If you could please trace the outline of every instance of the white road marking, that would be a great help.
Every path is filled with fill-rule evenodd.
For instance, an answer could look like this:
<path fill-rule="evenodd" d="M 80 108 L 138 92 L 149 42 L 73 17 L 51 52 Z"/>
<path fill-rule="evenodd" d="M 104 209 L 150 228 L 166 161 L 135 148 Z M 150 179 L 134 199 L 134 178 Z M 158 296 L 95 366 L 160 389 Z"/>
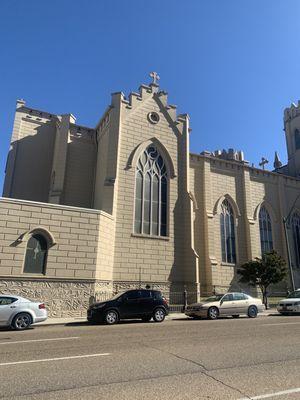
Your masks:
<path fill-rule="evenodd" d="M 280 326 L 291 325 L 295 325 L 300 324 L 300 322 L 288 322 L 284 323 L 285 322 L 281 323 L 274 323 L 266 324 L 262 324 L 262 326 Z"/>
<path fill-rule="evenodd" d="M 98 354 L 82 355 L 65 357 L 55 358 L 44 359 L 32 360 L 22 361 L 12 362 L 0 363 L 0 366 L 4 366 L 21 364 L 36 363 L 42 362 L 57 361 L 63 360 L 76 359 L 93 357 L 106 356 L 111 354 L 109 353 L 100 353 Z"/>
<path fill-rule="evenodd" d="M 300 392 L 300 388 L 294 388 L 296 389 L 291 389 L 283 391 L 267 394 L 255 396 L 253 397 L 249 397 L 238 399 L 239 400 L 257 400 L 271 398 L 273 397 L 286 395 L 291 394 L 298 393 Z"/>
<path fill-rule="evenodd" d="M 39 342 L 50 341 L 67 340 L 79 339 L 79 337 L 68 337 L 64 338 L 57 338 L 41 339 L 37 339 L 27 340 L 19 341 L 9 342 L 11 341 L 5 342 L 0 342 L 0 345 L 13 344 L 24 343 Z"/>

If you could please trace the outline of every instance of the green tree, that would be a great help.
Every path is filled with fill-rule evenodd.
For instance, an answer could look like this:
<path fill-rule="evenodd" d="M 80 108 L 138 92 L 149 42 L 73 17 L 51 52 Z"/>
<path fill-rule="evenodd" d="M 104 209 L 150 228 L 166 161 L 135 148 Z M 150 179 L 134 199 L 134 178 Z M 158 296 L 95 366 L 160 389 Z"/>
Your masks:
<path fill-rule="evenodd" d="M 244 264 L 239 268 L 237 272 L 240 276 L 240 282 L 249 284 L 254 287 L 259 286 L 263 296 L 263 302 L 266 308 L 268 308 L 268 295 L 267 291 L 268 287 L 272 284 L 276 284 L 282 281 L 286 276 L 286 262 L 275 250 L 263 254 L 262 258 L 257 258 Z"/>

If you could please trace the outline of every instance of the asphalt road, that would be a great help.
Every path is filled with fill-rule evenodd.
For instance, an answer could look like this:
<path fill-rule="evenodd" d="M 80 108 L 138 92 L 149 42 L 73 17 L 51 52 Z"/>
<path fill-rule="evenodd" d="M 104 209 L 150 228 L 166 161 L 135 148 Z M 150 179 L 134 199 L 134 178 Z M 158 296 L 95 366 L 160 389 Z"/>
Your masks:
<path fill-rule="evenodd" d="M 159 324 L 155 323 L 128 322 L 113 326 L 92 326 L 81 323 L 65 326 L 38 326 L 23 332 L 0 330 L 0 399 L 89 399 L 146 399 L 173 400 L 190 399 L 236 400 L 253 398 L 258 399 L 300 399 L 300 317 L 269 316 L 255 319 L 242 318 L 238 320 L 226 319 L 214 321 L 174 320 Z"/>

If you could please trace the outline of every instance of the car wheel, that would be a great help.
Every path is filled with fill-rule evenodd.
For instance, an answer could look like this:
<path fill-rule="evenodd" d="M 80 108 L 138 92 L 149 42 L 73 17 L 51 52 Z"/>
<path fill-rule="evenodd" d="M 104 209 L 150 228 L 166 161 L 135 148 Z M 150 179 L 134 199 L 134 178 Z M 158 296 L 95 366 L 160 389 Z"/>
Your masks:
<path fill-rule="evenodd" d="M 209 319 L 213 320 L 217 319 L 219 315 L 219 311 L 217 307 L 210 307 L 208 310 L 208 311 L 207 315 Z"/>
<path fill-rule="evenodd" d="M 144 322 L 149 322 L 150 321 L 152 317 L 143 317 L 142 320 Z"/>
<path fill-rule="evenodd" d="M 16 315 L 13 320 L 12 325 L 11 325 L 13 329 L 18 330 L 24 330 L 28 328 L 32 323 L 32 318 L 30 314 L 26 313 L 21 313 L 17 315 Z"/>
<path fill-rule="evenodd" d="M 248 309 L 248 317 L 251 318 L 256 318 L 258 313 L 258 311 L 256 307 L 257 306 L 250 306 Z"/>
<path fill-rule="evenodd" d="M 240 317 L 240 315 L 232 315 L 232 318 L 236 319 Z"/>
<path fill-rule="evenodd" d="M 155 310 L 153 316 L 153 320 L 156 322 L 163 322 L 165 318 L 165 311 L 161 308 L 159 308 Z"/>
<path fill-rule="evenodd" d="M 105 322 L 110 325 L 117 323 L 119 319 L 118 313 L 116 311 L 112 310 L 108 311 L 107 311 L 105 315 Z"/>

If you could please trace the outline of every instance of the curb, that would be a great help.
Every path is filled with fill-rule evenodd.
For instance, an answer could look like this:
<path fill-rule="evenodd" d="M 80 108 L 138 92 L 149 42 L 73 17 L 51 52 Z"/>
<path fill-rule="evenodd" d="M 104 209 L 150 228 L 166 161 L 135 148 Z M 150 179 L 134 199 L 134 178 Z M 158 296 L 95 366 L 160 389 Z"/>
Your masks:
<path fill-rule="evenodd" d="M 61 325 L 65 325 L 77 323 L 88 323 L 87 319 L 83 317 L 82 318 L 78 317 L 71 320 L 67 320 L 63 318 L 62 317 L 62 321 L 58 321 L 39 323 L 35 324 L 35 326 L 46 326 Z M 190 319 L 183 313 L 176 313 L 172 314 L 174 315 L 170 314 L 165 318 L 170 321 L 175 320 L 182 319 L 180 320 Z M 278 315 L 278 313 L 275 309 L 274 311 L 260 313 L 259 312 L 258 317 L 266 317 L 271 316 Z"/>

